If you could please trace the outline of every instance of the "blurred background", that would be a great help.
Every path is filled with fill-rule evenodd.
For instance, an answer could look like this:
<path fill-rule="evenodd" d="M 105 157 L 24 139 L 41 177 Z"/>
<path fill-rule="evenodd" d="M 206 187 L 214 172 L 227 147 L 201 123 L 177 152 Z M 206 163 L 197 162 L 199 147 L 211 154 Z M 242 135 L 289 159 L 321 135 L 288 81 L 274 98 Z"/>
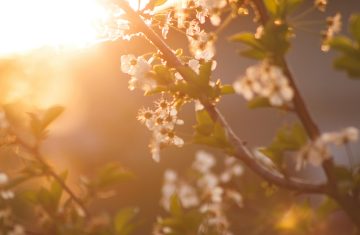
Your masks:
<path fill-rule="evenodd" d="M 190 166 L 196 151 L 205 147 L 186 144 L 182 149 L 170 148 L 163 150 L 160 163 L 155 163 L 152 159 L 147 147 L 150 139 L 150 132 L 135 119 L 140 108 L 152 105 L 153 98 L 144 97 L 141 91 L 128 91 L 128 83 L 129 77 L 120 71 L 120 56 L 129 53 L 139 55 L 154 51 L 154 47 L 143 38 L 137 37 L 130 41 L 122 40 L 106 41 L 81 48 L 75 47 L 44 45 L 24 46 L 31 35 L 36 33 L 21 15 L 14 12 L 12 17 L 20 18 L 23 24 L 11 26 L 11 21 L 1 18 L 0 29 L 5 38 L 0 37 L 0 101 L 2 105 L 11 105 L 20 113 L 32 112 L 58 104 L 66 108 L 64 114 L 52 125 L 49 137 L 44 143 L 42 150 L 53 164 L 59 169 L 69 169 L 71 177 L 90 174 L 105 162 L 119 162 L 137 176 L 134 180 L 121 186 L 119 194 L 112 200 L 103 200 L 97 210 L 115 211 L 114 203 L 119 207 L 128 205 L 139 207 L 144 222 L 138 234 L 147 234 L 160 211 L 159 203 L 163 171 L 169 167 L 180 171 Z M 322 131 L 334 131 L 350 126 L 360 127 L 360 82 L 347 79 L 346 74 L 332 70 L 333 52 L 324 53 L 320 51 L 321 40 L 320 31 L 326 27 L 325 18 L 338 12 L 342 12 L 344 24 L 343 32 L 347 31 L 346 23 L 351 12 L 360 12 L 360 0 L 330 1 L 327 12 L 323 13 L 315 11 L 303 18 L 294 19 L 295 39 L 288 58 L 291 69 L 313 117 L 319 125 Z M 279 127 L 296 119 L 281 112 L 266 109 L 251 111 L 247 108 L 245 100 L 241 96 L 234 95 L 223 98 L 219 107 L 238 135 L 253 147 L 268 145 Z M 218 65 L 213 77 L 222 79 L 223 83 L 230 83 L 243 74 L 246 68 L 256 62 L 239 57 L 237 51 L 244 49 L 238 44 L 228 42 L 227 37 L 239 31 L 256 31 L 251 17 L 239 17 L 218 37 L 216 58 Z M 192 129 L 194 122 L 194 107 L 188 104 L 180 114 L 186 125 L 181 127 L 180 134 L 187 143 L 191 141 Z M 168 42 L 173 49 L 182 48 L 187 52 L 187 43 L 183 35 L 170 31 Z M 349 164 L 343 149 L 334 150 L 338 162 Z M 360 144 L 351 145 L 357 163 L 359 163 Z M 9 159 L 3 153 L 0 157 L 0 170 L 4 170 Z M 317 180 L 321 179 L 322 173 L 318 170 L 308 176 Z M 308 1 L 294 16 L 311 7 L 312 1 Z M 210 150 L 219 157 L 220 153 Z M 0 0 L 0 5 L 7 1 Z M 76 180 L 71 183 L 76 187 Z M 54 33 L 51 29 L 48 34 Z"/>

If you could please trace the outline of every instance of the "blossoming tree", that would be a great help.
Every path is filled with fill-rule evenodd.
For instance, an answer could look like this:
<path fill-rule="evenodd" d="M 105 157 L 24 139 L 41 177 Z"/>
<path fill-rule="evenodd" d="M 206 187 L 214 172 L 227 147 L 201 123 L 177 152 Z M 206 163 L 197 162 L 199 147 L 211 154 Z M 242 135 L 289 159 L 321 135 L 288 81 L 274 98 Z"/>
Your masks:
<path fill-rule="evenodd" d="M 302 4 L 301 0 L 183 0 L 178 1 L 154 0 L 148 1 L 135 10 L 124 0 L 118 0 L 117 8 L 121 13 L 113 17 L 118 24 L 116 30 L 108 33 L 112 37 L 130 40 L 134 37 L 141 37 L 152 44 L 154 52 L 143 55 L 121 55 L 121 71 L 129 76 L 129 90 L 139 89 L 149 96 L 159 96 L 153 107 L 140 109 L 137 119 L 152 133 L 149 148 L 154 161 L 160 161 L 161 150 L 169 146 L 183 147 L 185 141 L 177 131 L 178 125 L 186 125 L 179 115 L 183 106 L 192 103 L 195 107 L 196 124 L 194 128 L 193 143 L 218 149 L 226 155 L 218 165 L 210 152 L 199 151 L 188 175 L 181 175 L 172 170 L 165 171 L 161 203 L 167 214 L 158 219 L 152 234 L 239 234 L 244 231 L 251 231 L 255 234 L 276 233 L 271 229 L 291 227 L 295 216 L 305 223 L 303 231 L 297 230 L 293 234 L 310 234 L 311 222 L 337 208 L 343 211 L 352 222 L 354 234 L 360 232 L 360 168 L 349 153 L 350 167 L 339 166 L 333 159 L 332 146 L 348 148 L 350 143 L 358 140 L 358 128 L 348 127 L 331 133 L 322 133 L 307 107 L 285 58 L 295 34 L 288 17 Z M 31 195 L 31 199 L 40 205 L 44 218 L 37 222 L 46 225 L 44 234 L 130 234 L 134 228 L 133 218 L 136 212 L 128 208 L 121 211 L 112 219 L 104 219 L 92 214 L 86 206 L 103 188 L 112 186 L 113 182 L 128 178 L 132 174 L 116 166 L 108 166 L 92 181 L 83 180 L 82 185 L 86 193 L 80 197 L 65 183 L 67 173 L 58 174 L 47 162 L 38 149 L 47 132 L 48 127 L 64 110 L 60 107 L 54 107 L 39 115 L 31 114 L 32 137 L 30 141 L 24 140 L 7 121 L 5 115 L 1 116 L 1 129 L 5 137 L 2 144 L 18 146 L 30 156 L 29 167 L 11 181 L 5 173 L 0 173 L 1 204 L 3 208 L 0 215 L 1 229 L 7 234 L 39 234 L 19 222 L 7 202 L 14 197 L 14 187 L 30 178 L 44 176 L 51 182 L 51 187 Z M 297 115 L 299 122 L 280 129 L 269 147 L 253 148 L 240 138 L 241 133 L 235 133 L 217 107 L 224 95 L 239 95 L 245 99 L 251 108 L 270 108 Z M 215 69 L 221 69 L 214 58 L 217 35 L 239 15 L 252 16 L 259 27 L 253 32 L 241 32 L 230 37 L 231 41 L 245 44 L 249 48 L 240 55 L 258 61 L 247 69 L 242 77 L 234 80 L 233 84 L 225 84 L 220 80 L 214 80 L 212 74 Z M 351 78 L 358 79 L 360 75 L 360 15 L 353 14 L 349 20 L 350 36 L 337 36 L 341 27 L 341 14 L 326 18 L 327 26 L 322 33 L 322 51 L 335 50 L 341 55 L 334 61 L 335 68 L 346 72 Z M 244 217 L 246 202 L 254 198 L 249 191 L 260 189 L 273 196 L 279 190 L 284 193 L 268 199 L 273 205 L 290 199 L 287 195 L 321 195 L 325 202 L 319 208 L 315 208 L 304 202 L 292 207 L 279 222 L 270 222 L 265 231 L 260 230 Z M 306 168 L 310 164 L 325 172 L 326 178 L 324 182 L 309 182 L 293 172 Z M 166 41 L 168 33 L 172 30 L 180 32 L 188 43 L 189 50 L 170 48 Z M 327 0 L 314 0 L 311 10 L 326 11 Z M 242 222 L 232 218 L 234 213 L 247 225 L 252 228 L 247 230 L 236 224 Z M 290 154 L 295 164 L 294 170 L 287 164 L 284 156 Z M 65 202 L 60 200 L 64 191 L 68 196 Z M 209 23 L 216 29 L 209 32 Z M 268 200 L 258 195 L 258 200 Z M 252 181 L 241 180 L 246 177 Z"/>

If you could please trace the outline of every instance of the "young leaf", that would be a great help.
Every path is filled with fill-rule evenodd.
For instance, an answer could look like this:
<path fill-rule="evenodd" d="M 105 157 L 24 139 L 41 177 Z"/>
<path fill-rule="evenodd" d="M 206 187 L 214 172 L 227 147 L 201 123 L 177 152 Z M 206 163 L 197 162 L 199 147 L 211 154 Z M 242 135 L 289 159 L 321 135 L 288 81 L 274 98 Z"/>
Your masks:
<path fill-rule="evenodd" d="M 256 49 L 261 50 L 263 49 L 263 47 L 259 41 L 260 40 L 256 39 L 253 33 L 245 32 L 243 33 L 239 33 L 234 35 L 230 37 L 230 40 L 234 42 L 241 42 Z"/>
<path fill-rule="evenodd" d="M 136 208 L 129 207 L 127 208 L 121 209 L 116 215 L 114 221 L 114 227 L 117 235 L 128 235 L 132 234 L 136 226 L 133 221 L 136 216 L 137 215 L 139 210 Z"/>
<path fill-rule="evenodd" d="M 126 170 L 120 165 L 116 163 L 110 163 L 102 167 L 102 168 L 98 174 L 95 184 L 96 188 L 103 189 L 107 188 L 112 187 L 122 182 L 130 179 L 133 178 L 133 174 L 130 172 Z"/>
<path fill-rule="evenodd" d="M 248 102 L 247 107 L 248 105 L 248 108 L 252 109 L 268 107 L 272 107 L 272 106 L 267 98 L 260 97 L 256 97 L 258 98 L 252 99 L 252 100 Z"/>
<path fill-rule="evenodd" d="M 173 216 L 177 217 L 181 217 L 183 213 L 183 211 L 179 197 L 175 194 L 174 193 L 171 197 L 170 202 L 170 211 Z"/>
<path fill-rule="evenodd" d="M 235 91 L 232 85 L 225 85 L 221 86 L 221 95 L 225 95 L 234 94 L 235 92 Z"/>
<path fill-rule="evenodd" d="M 273 0 L 264 0 L 264 3 L 266 8 L 271 15 L 274 16 L 277 14 L 277 8 L 278 10 L 277 2 L 279 1 Z"/>
<path fill-rule="evenodd" d="M 54 106 L 46 110 L 46 111 L 43 117 L 42 122 L 42 128 L 45 129 L 55 120 L 63 113 L 64 109 L 64 107 L 60 106 Z"/>
<path fill-rule="evenodd" d="M 360 14 L 353 14 L 350 19 L 350 31 L 351 33 L 359 44 L 360 44 Z"/>

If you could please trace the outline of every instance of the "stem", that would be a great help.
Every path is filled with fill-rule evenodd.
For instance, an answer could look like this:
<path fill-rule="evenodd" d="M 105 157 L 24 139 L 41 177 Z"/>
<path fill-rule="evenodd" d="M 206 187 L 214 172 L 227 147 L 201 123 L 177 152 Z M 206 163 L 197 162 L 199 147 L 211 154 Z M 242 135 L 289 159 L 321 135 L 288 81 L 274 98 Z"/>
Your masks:
<path fill-rule="evenodd" d="M 228 134 L 229 140 L 235 148 L 234 156 L 241 160 L 251 169 L 265 180 L 275 185 L 291 190 L 309 193 L 325 193 L 327 189 L 326 185 L 309 183 L 294 179 L 284 177 L 282 174 L 268 169 L 258 162 L 249 149 L 245 146 L 243 141 L 238 137 L 236 135 L 227 123 L 225 119 L 215 107 L 204 99 L 201 102 L 214 121 L 217 121 L 221 124 Z M 126 13 L 130 21 L 146 36 L 148 40 L 156 46 L 163 55 L 163 58 L 167 61 L 168 65 L 176 69 L 181 74 L 185 81 L 189 82 L 187 75 L 181 68 L 185 66 L 176 56 L 173 52 L 161 38 L 161 37 L 145 24 L 141 17 L 130 7 L 126 1 L 123 0 L 119 2 L 120 6 Z"/>
<path fill-rule="evenodd" d="M 226 29 L 229 24 L 230 26 L 230 24 L 236 17 L 231 11 L 229 14 L 222 23 L 217 29 L 215 32 L 216 35 L 219 35 L 222 31 Z"/>

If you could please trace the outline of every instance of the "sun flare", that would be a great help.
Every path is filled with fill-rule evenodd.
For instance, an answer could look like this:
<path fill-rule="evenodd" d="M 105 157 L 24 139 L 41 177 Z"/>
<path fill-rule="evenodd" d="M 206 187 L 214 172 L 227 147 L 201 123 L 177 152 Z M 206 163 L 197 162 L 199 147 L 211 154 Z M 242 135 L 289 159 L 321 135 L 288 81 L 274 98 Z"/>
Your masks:
<path fill-rule="evenodd" d="M 98 0 L 12 0 L 10 1 L 0 1 L 0 27 L 1 31 L 0 48 L 0 54 L 1 56 L 17 53 L 21 53 L 45 46 L 56 47 L 83 47 L 98 41 L 103 37 L 104 32 L 100 25 L 111 17 L 111 13 L 108 6 Z M 133 8 L 137 5 L 132 3 Z"/>

